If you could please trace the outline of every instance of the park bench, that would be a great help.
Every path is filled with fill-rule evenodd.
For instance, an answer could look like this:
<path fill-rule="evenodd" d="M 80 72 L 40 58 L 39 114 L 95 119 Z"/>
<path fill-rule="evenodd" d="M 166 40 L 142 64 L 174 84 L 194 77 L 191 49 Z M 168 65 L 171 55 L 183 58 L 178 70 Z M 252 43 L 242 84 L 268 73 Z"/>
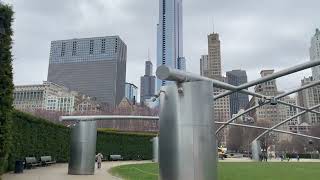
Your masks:
<path fill-rule="evenodd" d="M 27 157 L 25 158 L 25 162 L 26 168 L 28 168 L 29 169 L 33 167 L 39 166 L 42 164 L 40 163 L 39 163 L 35 157 Z"/>
<path fill-rule="evenodd" d="M 120 155 L 110 155 L 109 158 L 110 161 L 116 161 L 123 160 L 123 157 Z"/>
<path fill-rule="evenodd" d="M 42 165 L 50 165 L 56 163 L 56 161 L 52 160 L 52 157 L 50 156 L 41 156 L 40 159 Z"/>

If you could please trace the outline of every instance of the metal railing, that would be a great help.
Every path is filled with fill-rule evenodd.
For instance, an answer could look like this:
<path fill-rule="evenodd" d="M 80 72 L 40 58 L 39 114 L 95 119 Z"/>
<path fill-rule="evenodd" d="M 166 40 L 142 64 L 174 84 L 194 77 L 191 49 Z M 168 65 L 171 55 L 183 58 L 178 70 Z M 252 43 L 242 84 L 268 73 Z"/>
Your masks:
<path fill-rule="evenodd" d="M 141 116 L 123 115 L 94 115 L 90 116 L 62 116 L 60 117 L 60 121 L 87 121 L 106 120 L 143 120 L 147 121 L 154 120 L 159 120 L 159 117 L 157 116 Z M 288 131 L 274 129 L 263 127 L 250 125 L 233 123 L 228 123 L 227 125 L 243 127 L 268 130 L 281 133 L 299 136 L 306 137 L 314 139 L 320 139 L 319 137 L 312 136 L 296 133 Z M 225 124 L 225 122 L 221 122 L 215 121 L 215 124 Z"/>
<path fill-rule="evenodd" d="M 263 95 L 257 94 L 256 97 L 264 98 L 265 100 L 265 102 L 256 105 L 247 109 L 243 112 L 236 115 L 232 118 L 226 122 L 222 124 L 222 125 L 216 132 L 216 134 L 223 129 L 227 125 L 245 114 L 250 112 L 271 102 L 272 99 L 277 100 L 277 102 L 282 104 L 300 109 L 310 112 L 314 113 L 319 114 L 320 112 L 312 110 L 310 110 L 307 108 L 291 104 L 278 100 L 280 99 L 291 94 L 298 92 L 303 90 L 320 84 L 320 81 L 315 81 L 315 82 L 308 84 L 298 88 L 292 90 L 282 94 L 278 95 L 274 97 L 268 97 Z"/>

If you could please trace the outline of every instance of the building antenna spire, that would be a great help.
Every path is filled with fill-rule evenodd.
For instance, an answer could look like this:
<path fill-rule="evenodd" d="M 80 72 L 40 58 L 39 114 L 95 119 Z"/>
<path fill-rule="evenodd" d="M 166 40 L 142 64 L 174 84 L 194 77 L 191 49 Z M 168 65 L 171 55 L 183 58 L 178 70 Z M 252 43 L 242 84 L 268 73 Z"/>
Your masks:
<path fill-rule="evenodd" d="M 213 21 L 213 34 L 215 31 L 214 27 L 215 29 L 214 23 L 214 19 Z"/>
<path fill-rule="evenodd" d="M 148 55 L 147 60 L 150 61 L 150 48 L 148 48 Z"/>

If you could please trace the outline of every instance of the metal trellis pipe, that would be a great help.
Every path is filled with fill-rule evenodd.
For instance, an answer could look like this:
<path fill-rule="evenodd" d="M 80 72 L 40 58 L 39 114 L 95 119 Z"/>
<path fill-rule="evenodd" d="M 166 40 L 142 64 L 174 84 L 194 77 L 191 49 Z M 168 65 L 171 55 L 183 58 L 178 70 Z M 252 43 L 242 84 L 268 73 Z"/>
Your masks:
<path fill-rule="evenodd" d="M 307 111 L 310 112 L 319 114 L 319 112 L 317 111 L 312 110 L 299 106 L 290 104 L 279 100 L 280 99 L 291 94 L 295 93 L 308 88 L 315 86 L 320 84 L 320 81 L 316 81 L 311 83 L 297 88 L 289 91 L 285 93 L 275 96 L 274 99 L 278 100 L 278 102 L 286 105 L 289 106 L 302 109 Z M 216 134 L 218 133 L 227 125 L 243 115 L 264 105 L 270 103 L 271 97 L 268 97 L 257 93 L 253 93 L 256 94 L 253 96 L 256 96 L 261 97 L 266 99 L 266 101 L 260 104 L 254 106 L 248 109 L 241 113 L 236 115 L 232 118 L 226 122 L 220 127 L 218 129 L 216 132 Z"/>
<path fill-rule="evenodd" d="M 265 131 L 255 138 L 254 140 L 258 140 L 260 138 L 274 129 L 284 124 L 289 121 L 302 115 L 308 112 L 308 111 L 305 110 L 305 111 L 300 112 L 297 114 L 279 123 L 275 125 L 269 129 Z M 308 109 L 311 110 L 312 110 L 320 107 L 320 104 L 314 106 L 310 108 Z"/>
<path fill-rule="evenodd" d="M 263 127 L 251 125 L 241 124 L 235 123 L 232 123 L 228 124 L 228 125 L 240 127 L 250 128 L 257 129 L 270 130 L 276 132 L 287 134 L 298 136 L 305 137 L 309 138 L 314 139 L 320 140 L 320 137 L 318 137 L 302 134 L 292 132 L 288 131 L 281 130 L 268 128 L 267 127 Z M 217 124 L 223 124 L 223 122 L 214 122 Z"/>
<path fill-rule="evenodd" d="M 288 68 L 274 73 L 269 75 L 247 83 L 237 86 L 237 90 L 235 91 L 231 90 L 233 89 L 228 89 L 230 90 L 218 95 L 216 98 L 221 98 L 225 96 L 229 95 L 237 91 L 239 91 L 262 83 L 268 81 L 284 76 L 297 72 L 303 70 L 320 65 L 320 61 L 311 61 L 304 63 Z"/>

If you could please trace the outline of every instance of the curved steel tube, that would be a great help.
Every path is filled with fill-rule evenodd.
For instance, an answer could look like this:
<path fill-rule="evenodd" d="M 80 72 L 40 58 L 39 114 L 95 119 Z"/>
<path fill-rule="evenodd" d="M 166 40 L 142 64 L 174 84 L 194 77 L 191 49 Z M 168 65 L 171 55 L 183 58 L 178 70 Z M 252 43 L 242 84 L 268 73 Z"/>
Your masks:
<path fill-rule="evenodd" d="M 180 83 L 184 82 L 201 81 L 208 81 L 212 82 L 214 87 L 226 89 L 231 90 L 236 90 L 238 89 L 234 86 L 227 83 L 222 82 L 214 79 L 212 79 L 195 74 L 190 73 L 172 68 L 164 65 L 162 65 L 158 67 L 156 73 L 158 78 L 162 80 L 175 81 Z"/>
<path fill-rule="evenodd" d="M 320 84 L 320 81 L 317 81 L 313 82 L 304 86 L 297 88 L 282 94 L 278 95 L 275 97 L 274 98 L 280 103 L 285 105 L 290 106 L 308 111 L 314 113 L 319 114 L 320 112 L 308 109 L 300 106 L 294 105 L 281 101 L 277 100 L 279 99 L 289 95 L 305 89 L 315 86 Z M 253 96 L 265 98 L 267 100 L 266 102 L 259 105 L 254 106 L 246 110 L 242 113 L 237 115 L 226 122 L 220 127 L 218 129 L 216 132 L 216 134 L 218 133 L 225 127 L 236 119 L 249 112 L 266 104 L 270 102 L 271 98 L 267 96 L 262 95 L 258 93 L 252 93 Z"/>
<path fill-rule="evenodd" d="M 224 128 L 238 118 L 247 113 L 255 109 L 264 105 L 265 104 L 260 104 L 262 105 L 256 105 L 246 110 L 242 113 L 236 115 L 232 118 L 226 122 L 222 122 L 221 124 L 223 125 L 221 126 L 216 130 L 216 134 L 217 134 Z"/>
<path fill-rule="evenodd" d="M 155 120 L 159 120 L 159 117 L 155 116 L 130 116 L 108 115 L 103 115 L 99 116 L 63 116 L 60 118 L 64 121 L 73 120 L 91 120 L 104 119 L 108 120 L 113 119 L 126 119 L 130 118 L 134 119 Z M 307 137 L 315 139 L 320 139 L 319 137 L 317 137 L 301 134 L 275 129 L 268 128 L 264 127 L 249 125 L 233 123 L 228 123 L 227 125 L 237 126 L 242 127 L 252 128 L 259 129 L 269 130 L 277 132 L 283 133 L 300 136 Z M 224 122 L 217 122 L 217 121 L 214 123 L 219 124 L 227 124 Z"/>
<path fill-rule="evenodd" d="M 262 133 L 257 137 L 253 140 L 257 140 L 274 129 L 293 119 L 298 117 L 308 112 L 309 111 L 304 110 L 306 111 L 303 111 L 283 121 L 275 125 Z M 308 110 L 312 110 L 320 107 L 320 104 L 317 105 L 312 107 Z"/>
<path fill-rule="evenodd" d="M 282 133 L 293 135 L 304 137 L 320 140 L 320 137 L 318 137 L 302 134 L 292 132 L 288 131 L 281 130 L 275 129 L 270 130 L 272 131 Z M 250 125 L 242 124 L 235 123 L 232 123 L 228 124 L 228 125 L 240 127 L 252 128 L 256 129 L 260 129 L 269 130 L 270 128 L 263 127 Z M 214 122 L 217 124 L 223 124 L 223 122 Z"/>
<path fill-rule="evenodd" d="M 309 62 L 297 65 L 287 69 L 282 70 L 264 77 L 258 79 L 241 85 L 239 86 L 237 86 L 237 91 L 238 91 L 248 88 L 261 83 L 264 82 L 272 80 L 286 75 L 290 74 L 306 69 L 316 66 L 320 65 L 320 61 L 311 61 Z M 217 98 L 221 98 L 228 95 L 233 94 L 231 93 L 237 92 L 232 90 L 231 91 L 229 90 L 215 97 Z"/>

